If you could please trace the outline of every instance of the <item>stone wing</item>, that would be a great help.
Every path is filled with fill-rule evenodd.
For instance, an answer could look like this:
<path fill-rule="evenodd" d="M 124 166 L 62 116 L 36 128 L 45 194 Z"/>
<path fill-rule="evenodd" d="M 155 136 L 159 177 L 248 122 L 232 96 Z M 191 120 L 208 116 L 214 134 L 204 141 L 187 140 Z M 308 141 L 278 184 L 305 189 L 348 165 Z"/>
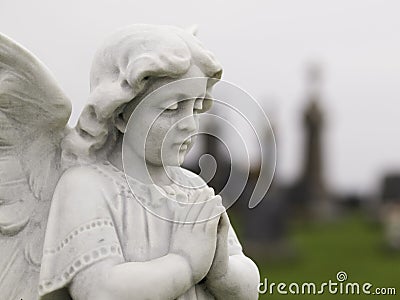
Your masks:
<path fill-rule="evenodd" d="M 52 194 L 61 172 L 60 161 L 60 143 L 68 129 L 66 125 L 71 112 L 71 103 L 58 86 L 53 77 L 44 65 L 28 51 L 4 35 L 0 34 L 0 299 L 37 299 L 37 283 L 42 252 L 42 246 Z"/>

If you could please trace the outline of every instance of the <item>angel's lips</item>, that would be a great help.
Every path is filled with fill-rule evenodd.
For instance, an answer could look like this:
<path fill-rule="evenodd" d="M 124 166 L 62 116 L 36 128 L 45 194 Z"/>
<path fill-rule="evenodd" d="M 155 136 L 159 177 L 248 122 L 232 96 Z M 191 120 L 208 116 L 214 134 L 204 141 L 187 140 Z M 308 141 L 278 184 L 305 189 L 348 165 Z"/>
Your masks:
<path fill-rule="evenodd" d="M 187 150 L 191 143 L 191 139 L 187 139 L 189 140 L 185 140 L 182 144 L 181 142 L 175 144 L 178 145 L 180 147 L 180 151 L 183 151 Z"/>

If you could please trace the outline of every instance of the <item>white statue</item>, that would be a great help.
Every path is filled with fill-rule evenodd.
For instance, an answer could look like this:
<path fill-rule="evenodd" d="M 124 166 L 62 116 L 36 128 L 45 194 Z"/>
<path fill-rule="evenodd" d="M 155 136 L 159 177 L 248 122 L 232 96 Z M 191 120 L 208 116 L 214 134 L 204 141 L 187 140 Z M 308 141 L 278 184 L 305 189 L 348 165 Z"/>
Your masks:
<path fill-rule="evenodd" d="M 259 276 L 257 266 L 244 255 L 221 201 L 201 179 L 180 167 L 198 128 L 197 115 L 208 109 L 212 102 L 207 97 L 212 86 L 221 76 L 221 68 L 214 58 L 190 32 L 170 26 L 135 25 L 123 29 L 111 36 L 96 54 L 91 71 L 91 94 L 76 127 L 72 129 L 66 126 L 72 106 L 46 68 L 29 52 L 5 36 L 0 36 L 0 299 L 71 299 L 78 300 L 97 299 L 258 299 Z M 185 185 L 174 183 L 169 175 L 178 180 Z M 171 139 L 161 144 L 169 132 Z M 151 94 L 152 101 L 141 101 Z M 161 146 L 165 149 L 165 156 L 161 157 Z M 159 88 L 171 84 L 169 89 Z"/>

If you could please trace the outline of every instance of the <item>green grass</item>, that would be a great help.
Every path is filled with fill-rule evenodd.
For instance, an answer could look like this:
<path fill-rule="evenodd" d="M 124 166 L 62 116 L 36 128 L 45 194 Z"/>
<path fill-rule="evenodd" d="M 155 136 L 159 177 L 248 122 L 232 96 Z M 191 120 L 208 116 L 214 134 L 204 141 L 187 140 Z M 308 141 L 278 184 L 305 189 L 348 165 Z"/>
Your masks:
<path fill-rule="evenodd" d="M 319 286 L 322 282 L 326 282 L 330 279 L 336 282 L 336 272 L 345 271 L 348 276 L 347 282 L 356 282 L 360 283 L 369 282 L 373 284 L 371 291 L 376 287 L 395 287 L 397 295 L 393 296 L 389 295 L 384 296 L 370 295 L 333 295 L 328 293 L 326 289 L 323 295 L 281 295 L 277 293 L 260 295 L 260 299 L 335 299 L 400 299 L 400 253 L 391 253 L 384 249 L 382 229 L 375 224 L 370 224 L 360 215 L 354 214 L 334 223 L 314 225 L 300 225 L 292 232 L 291 237 L 296 247 L 296 258 L 289 261 L 270 261 L 258 262 L 260 269 L 262 281 L 266 277 L 269 282 L 284 282 L 288 284 L 292 282 L 314 282 Z"/>

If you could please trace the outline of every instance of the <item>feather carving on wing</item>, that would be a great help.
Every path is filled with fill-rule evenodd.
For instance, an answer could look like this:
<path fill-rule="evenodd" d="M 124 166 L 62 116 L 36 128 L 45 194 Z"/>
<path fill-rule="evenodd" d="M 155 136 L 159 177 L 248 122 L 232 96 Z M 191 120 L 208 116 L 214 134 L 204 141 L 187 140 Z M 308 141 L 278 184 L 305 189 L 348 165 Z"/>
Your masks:
<path fill-rule="evenodd" d="M 60 143 L 69 129 L 66 125 L 71 111 L 71 103 L 58 86 L 52 75 L 42 63 L 24 48 L 5 36 L 0 34 L 0 299 L 21 299 L 28 300 L 37 298 L 37 284 L 47 217 L 53 192 L 62 170 Z"/>

